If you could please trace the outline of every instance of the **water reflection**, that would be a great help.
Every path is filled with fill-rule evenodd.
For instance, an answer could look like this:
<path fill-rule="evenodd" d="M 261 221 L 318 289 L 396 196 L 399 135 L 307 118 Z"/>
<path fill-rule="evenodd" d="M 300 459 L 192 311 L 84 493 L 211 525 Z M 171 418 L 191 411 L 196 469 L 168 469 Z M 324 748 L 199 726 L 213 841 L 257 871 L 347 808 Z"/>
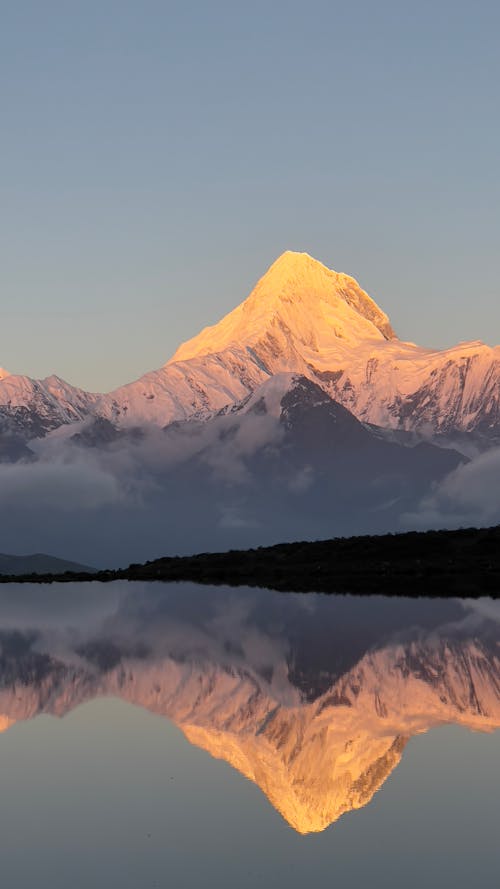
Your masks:
<path fill-rule="evenodd" d="M 112 586 L 4 587 L 0 594 L 0 731 L 45 712 L 61 717 L 85 701 L 104 696 L 117 697 L 175 721 L 190 742 L 224 760 L 257 784 L 294 830 L 303 833 L 322 830 L 346 812 L 366 805 L 400 761 L 409 737 L 438 725 L 450 723 L 488 732 L 500 725 L 499 603 L 488 600 L 472 602 L 288 595 L 256 590 L 197 587 L 192 584 Z"/>

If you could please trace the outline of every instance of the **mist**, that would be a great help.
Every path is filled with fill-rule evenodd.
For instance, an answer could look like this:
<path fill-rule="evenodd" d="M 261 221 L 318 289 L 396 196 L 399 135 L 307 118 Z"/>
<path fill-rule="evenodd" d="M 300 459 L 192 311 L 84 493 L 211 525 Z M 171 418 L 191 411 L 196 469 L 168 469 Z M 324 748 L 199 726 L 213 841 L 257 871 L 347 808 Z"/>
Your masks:
<path fill-rule="evenodd" d="M 402 521 L 415 528 L 450 528 L 475 526 L 484 527 L 500 523 L 500 448 L 496 447 L 476 456 L 469 462 L 458 467 L 437 484 L 429 494 L 422 499 L 416 511 L 402 517 Z"/>
<path fill-rule="evenodd" d="M 324 397 L 318 406 L 315 393 L 305 389 L 305 400 L 287 413 L 287 423 L 264 408 L 218 415 L 207 421 L 189 421 L 165 427 L 117 428 L 104 419 L 86 421 L 31 443 L 36 460 L 0 465 L 0 516 L 3 551 L 18 555 L 42 552 L 95 567 L 122 567 L 168 555 L 247 548 L 283 542 L 396 531 L 433 522 L 444 527 L 479 508 L 477 492 L 483 491 L 482 517 L 489 515 L 495 504 L 491 491 L 500 461 L 500 449 L 457 468 L 463 458 L 455 452 L 425 446 L 412 449 L 386 443 L 369 434 L 355 419 Z"/>

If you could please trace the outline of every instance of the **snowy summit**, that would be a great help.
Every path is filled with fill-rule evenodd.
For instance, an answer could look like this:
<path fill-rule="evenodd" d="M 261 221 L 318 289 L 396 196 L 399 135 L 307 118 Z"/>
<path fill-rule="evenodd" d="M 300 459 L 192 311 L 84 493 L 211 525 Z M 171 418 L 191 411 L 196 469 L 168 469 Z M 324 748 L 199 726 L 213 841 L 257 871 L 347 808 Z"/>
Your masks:
<path fill-rule="evenodd" d="M 103 396 L 84 392 L 53 376 L 41 381 L 0 372 L 0 418 L 6 427 L 33 437 L 90 415 L 99 415 L 119 425 L 153 424 L 163 426 L 180 419 L 203 418 L 241 401 L 276 374 L 289 373 L 308 377 L 362 421 L 425 438 L 475 433 L 484 442 L 497 443 L 500 437 L 500 347 L 492 348 L 476 341 L 437 352 L 398 340 L 386 315 L 352 277 L 332 270 L 305 253 L 286 251 L 271 266 L 246 299 L 229 314 L 182 345 L 164 366 Z"/>

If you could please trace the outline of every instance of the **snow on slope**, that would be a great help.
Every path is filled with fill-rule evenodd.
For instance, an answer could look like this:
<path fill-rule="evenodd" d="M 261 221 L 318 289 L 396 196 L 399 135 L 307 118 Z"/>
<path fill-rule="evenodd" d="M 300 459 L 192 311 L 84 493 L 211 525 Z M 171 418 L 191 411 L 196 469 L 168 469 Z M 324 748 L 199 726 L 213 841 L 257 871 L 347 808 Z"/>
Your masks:
<path fill-rule="evenodd" d="M 217 353 L 242 342 L 249 346 L 260 343 L 263 333 L 274 326 L 290 343 L 320 353 L 340 339 L 352 346 L 368 339 L 380 340 L 394 337 L 388 318 L 359 286 L 353 278 L 330 270 L 307 254 L 287 251 L 276 260 L 245 301 L 214 326 L 206 328 L 198 335 L 180 346 L 169 363 L 188 360 L 196 356 Z"/>
<path fill-rule="evenodd" d="M 351 277 L 333 272 L 306 254 L 286 252 L 271 267 L 245 301 L 221 321 L 179 347 L 168 363 L 161 369 L 104 397 L 99 409 L 105 416 L 164 423 L 194 415 L 204 416 L 244 397 L 268 377 L 285 371 L 308 375 L 362 421 L 394 429 L 413 430 L 424 436 L 474 430 L 490 437 L 500 433 L 500 347 L 492 348 L 478 342 L 464 343 L 445 351 L 434 351 L 397 340 L 387 317 Z"/>
<path fill-rule="evenodd" d="M 36 435 L 94 413 L 116 422 L 134 425 L 145 423 L 161 425 L 191 417 L 202 418 L 244 398 L 269 377 L 282 372 L 306 374 L 362 421 L 392 429 L 416 432 L 423 437 L 474 432 L 491 442 L 500 441 L 500 347 L 491 348 L 479 342 L 462 343 L 444 351 L 435 351 L 397 340 L 386 315 L 350 276 L 330 270 L 307 254 L 288 251 L 276 260 L 245 301 L 223 319 L 180 346 L 165 366 L 100 397 L 78 390 L 54 376 L 40 382 L 21 376 L 0 376 L 0 419 L 9 420 L 15 429 Z"/>
<path fill-rule="evenodd" d="M 72 386 L 57 376 L 53 375 L 42 380 L 35 380 L 26 376 L 10 374 L 0 379 L 0 423 L 10 431 L 19 432 L 31 437 L 38 437 L 62 425 L 85 419 L 101 397 Z"/>
<path fill-rule="evenodd" d="M 166 423 L 192 416 L 205 416 L 243 398 L 270 376 L 281 371 L 293 371 L 311 375 L 310 358 L 340 349 L 341 354 L 350 353 L 364 342 L 385 342 L 394 335 L 387 317 L 351 277 L 331 271 L 306 254 L 288 251 L 278 258 L 245 301 L 217 324 L 181 346 L 163 368 L 140 378 L 137 382 L 121 387 L 103 398 L 99 406 L 99 414 L 116 421 Z"/>
<path fill-rule="evenodd" d="M 493 348 L 478 342 L 464 343 L 444 351 L 426 350 L 407 343 L 391 342 L 383 349 L 360 349 L 346 361 L 332 362 L 329 369 L 311 363 L 310 369 L 330 394 L 356 415 L 360 420 L 395 429 L 412 430 L 427 435 L 474 431 L 487 435 L 500 434 L 500 347 Z"/>
<path fill-rule="evenodd" d="M 126 385 L 101 398 L 97 408 L 98 414 L 112 421 L 132 424 L 151 423 L 164 426 L 173 421 L 196 417 L 205 417 L 233 402 L 242 399 L 256 388 L 269 376 L 244 350 L 230 350 L 223 356 L 214 355 L 202 356 L 187 362 L 177 362 L 143 376 L 137 382 Z"/>

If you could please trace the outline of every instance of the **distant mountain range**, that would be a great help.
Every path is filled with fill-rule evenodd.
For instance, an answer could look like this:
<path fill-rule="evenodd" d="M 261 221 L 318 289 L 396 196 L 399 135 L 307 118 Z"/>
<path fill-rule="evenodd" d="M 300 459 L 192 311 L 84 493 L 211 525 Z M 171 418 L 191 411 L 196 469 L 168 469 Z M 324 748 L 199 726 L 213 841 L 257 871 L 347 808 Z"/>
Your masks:
<path fill-rule="evenodd" d="M 460 477 L 471 456 L 490 451 L 500 442 L 500 349 L 473 342 L 436 353 L 398 340 L 386 315 L 352 278 L 330 270 L 306 254 L 286 252 L 270 268 L 246 300 L 222 320 L 182 345 L 164 366 L 108 394 L 85 393 L 54 376 L 41 381 L 0 372 L 0 463 L 11 468 L 0 486 L 0 519 L 5 530 L 3 548 L 41 549 L 100 564 L 125 564 L 172 552 L 254 546 L 289 540 L 399 530 L 412 526 L 415 514 L 421 527 L 451 525 L 428 500 L 447 478 L 452 488 L 444 492 L 444 509 L 452 512 L 451 524 L 475 524 L 467 498 L 462 502 Z M 490 491 L 490 481 L 474 486 L 474 471 L 469 472 L 474 490 Z M 498 523 L 500 517 L 487 515 L 488 524 Z"/>
<path fill-rule="evenodd" d="M 73 387 L 56 376 L 41 380 L 0 372 L 0 430 L 30 438 L 42 436 L 62 425 L 76 422 L 90 416 L 102 416 L 120 425 L 165 424 L 194 417 L 202 418 L 241 400 L 277 373 L 293 373 L 308 377 L 363 422 L 424 437 L 443 436 L 451 438 L 472 432 L 487 444 L 500 441 L 500 347 L 492 348 L 479 342 L 462 343 L 450 349 L 434 351 L 398 340 L 385 314 L 351 276 L 336 273 L 304 253 L 286 252 L 274 263 L 245 301 L 219 322 L 183 344 L 163 367 L 102 396 Z"/>
<path fill-rule="evenodd" d="M 0 553 L 0 574 L 13 575 L 19 575 L 35 573 L 41 574 L 50 573 L 59 574 L 69 571 L 75 572 L 86 571 L 93 571 L 90 567 L 41 553 L 26 555 L 12 555 Z"/>

